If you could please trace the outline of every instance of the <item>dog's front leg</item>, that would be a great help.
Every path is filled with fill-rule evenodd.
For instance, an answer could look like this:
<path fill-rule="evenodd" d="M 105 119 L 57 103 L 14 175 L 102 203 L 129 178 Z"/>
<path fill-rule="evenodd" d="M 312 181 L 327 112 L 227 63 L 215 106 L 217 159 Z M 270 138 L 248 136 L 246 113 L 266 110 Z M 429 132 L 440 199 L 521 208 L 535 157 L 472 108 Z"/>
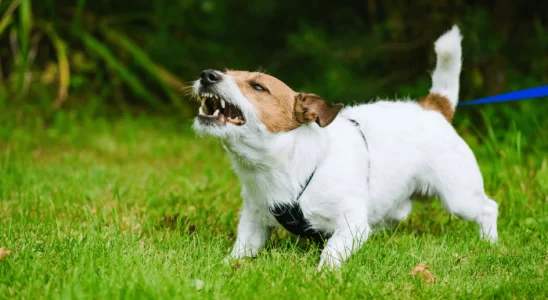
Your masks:
<path fill-rule="evenodd" d="M 244 203 L 239 222 L 237 233 L 237 239 L 230 256 L 234 258 L 251 257 L 256 256 L 267 240 L 270 236 L 273 228 L 266 225 L 259 209 L 254 206 L 253 204 L 248 202 L 244 198 Z"/>
<path fill-rule="evenodd" d="M 370 234 L 370 228 L 368 224 L 362 220 L 362 222 L 345 222 L 345 224 L 339 227 L 328 241 L 325 248 L 322 252 L 318 269 L 320 270 L 324 267 L 335 269 L 341 266 L 341 265 L 351 254 L 359 249 L 367 239 Z"/>

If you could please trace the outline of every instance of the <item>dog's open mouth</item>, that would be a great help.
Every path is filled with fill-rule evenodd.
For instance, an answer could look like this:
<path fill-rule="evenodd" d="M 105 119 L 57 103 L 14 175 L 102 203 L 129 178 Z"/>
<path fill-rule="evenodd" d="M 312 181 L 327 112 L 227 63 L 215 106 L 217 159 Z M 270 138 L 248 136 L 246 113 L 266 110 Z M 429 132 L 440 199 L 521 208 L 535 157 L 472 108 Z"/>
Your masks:
<path fill-rule="evenodd" d="M 239 126 L 245 124 L 245 120 L 241 111 L 237 106 L 229 102 L 217 95 L 210 93 L 200 93 L 201 102 L 198 118 L 204 123 L 208 125 L 214 125 L 212 124 L 223 125 L 230 123 Z"/>

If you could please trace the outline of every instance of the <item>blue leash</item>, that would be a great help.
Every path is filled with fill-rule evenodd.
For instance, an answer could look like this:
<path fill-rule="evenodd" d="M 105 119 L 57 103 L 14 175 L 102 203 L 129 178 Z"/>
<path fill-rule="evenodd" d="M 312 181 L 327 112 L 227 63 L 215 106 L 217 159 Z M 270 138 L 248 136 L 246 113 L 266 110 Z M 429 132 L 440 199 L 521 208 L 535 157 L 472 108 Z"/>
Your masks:
<path fill-rule="evenodd" d="M 513 101 L 520 100 L 537 98 L 542 97 L 548 97 L 548 85 L 510 92 L 494 96 L 479 99 L 470 101 L 463 102 L 459 102 L 458 106 L 462 106 L 482 104 L 492 103 Z"/>

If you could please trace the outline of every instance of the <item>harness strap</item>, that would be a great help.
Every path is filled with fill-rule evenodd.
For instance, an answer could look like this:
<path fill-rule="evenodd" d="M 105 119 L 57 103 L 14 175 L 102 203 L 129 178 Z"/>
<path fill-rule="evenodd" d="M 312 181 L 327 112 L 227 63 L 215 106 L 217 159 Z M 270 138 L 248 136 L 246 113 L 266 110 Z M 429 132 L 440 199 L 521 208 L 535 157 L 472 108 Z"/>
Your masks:
<path fill-rule="evenodd" d="M 360 127 L 360 125 L 356 120 L 352 119 L 348 119 L 349 121 L 355 125 L 358 129 L 362 137 L 365 144 L 366 149 L 368 154 L 367 167 L 368 169 L 366 178 L 368 187 L 369 187 L 370 179 L 371 167 L 371 163 L 369 155 L 369 149 L 367 140 L 363 132 Z"/>
<path fill-rule="evenodd" d="M 306 219 L 299 204 L 299 200 L 315 174 L 315 169 L 300 190 L 295 202 L 288 204 L 275 205 L 274 207 L 269 207 L 270 211 L 277 221 L 281 225 L 289 232 L 300 237 L 309 238 L 314 240 L 317 242 L 321 242 L 330 237 L 311 228 L 311 224 Z"/>

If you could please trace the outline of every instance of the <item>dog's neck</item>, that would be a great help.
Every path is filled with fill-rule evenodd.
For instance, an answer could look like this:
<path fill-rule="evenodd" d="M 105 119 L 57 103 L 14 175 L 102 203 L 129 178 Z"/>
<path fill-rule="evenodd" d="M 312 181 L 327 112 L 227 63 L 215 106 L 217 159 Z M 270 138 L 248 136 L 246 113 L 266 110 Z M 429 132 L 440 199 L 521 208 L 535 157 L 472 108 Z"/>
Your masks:
<path fill-rule="evenodd" d="M 323 154 L 327 142 L 326 131 L 314 125 L 307 125 L 288 132 L 274 134 L 263 132 L 258 132 L 254 134 L 243 135 L 236 138 L 228 139 L 223 141 L 224 148 L 231 156 L 239 168 L 265 170 L 263 169 L 292 167 L 290 168 L 294 169 L 310 162 L 318 162 Z"/>
<path fill-rule="evenodd" d="M 292 201 L 293 196 L 303 183 L 318 166 L 326 154 L 328 147 L 328 134 L 326 129 L 319 128 L 316 124 L 302 126 L 289 132 L 274 134 L 262 132 L 224 140 L 223 145 L 225 149 L 230 155 L 235 172 L 244 184 L 252 184 L 257 188 L 286 190 L 289 194 L 279 199 L 266 200 L 267 202 Z"/>

